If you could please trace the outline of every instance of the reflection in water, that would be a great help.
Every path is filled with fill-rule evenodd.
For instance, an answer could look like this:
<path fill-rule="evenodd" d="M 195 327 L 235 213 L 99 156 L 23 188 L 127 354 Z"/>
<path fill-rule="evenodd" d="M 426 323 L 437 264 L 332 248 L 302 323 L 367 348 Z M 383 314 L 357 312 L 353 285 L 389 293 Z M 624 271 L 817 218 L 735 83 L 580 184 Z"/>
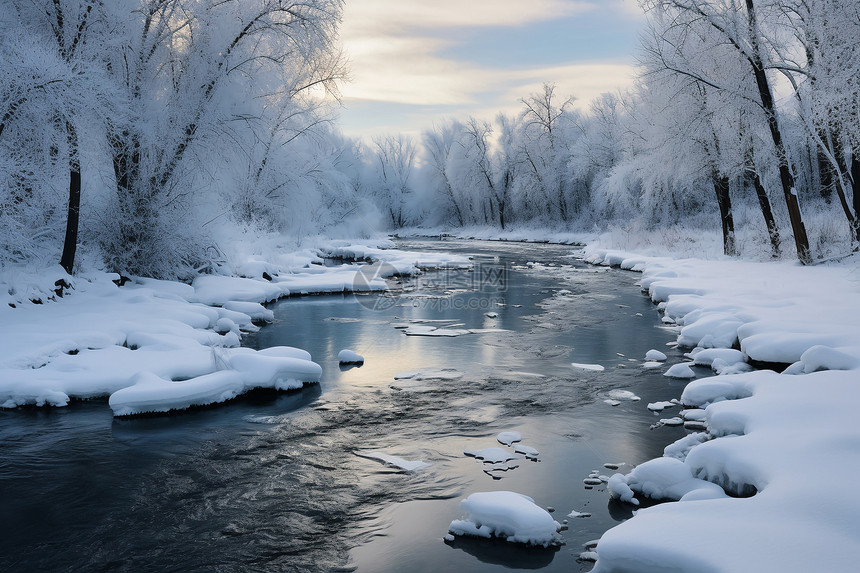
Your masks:
<path fill-rule="evenodd" d="M 490 289 L 464 272 L 428 274 L 420 281 L 404 279 L 395 307 L 373 312 L 368 296 L 324 296 L 285 300 L 275 305 L 276 321 L 245 341 L 252 346 L 290 345 L 308 349 L 324 369 L 321 383 L 290 394 L 258 392 L 218 407 L 159 417 L 114 420 L 104 403 L 79 403 L 62 410 L 0 411 L 0 522 L 16 526 L 0 537 L 6 570 L 135 570 L 328 571 L 344 568 L 365 571 L 490 571 L 508 568 L 541 568 L 548 571 L 587 570 L 591 565 L 576 562 L 582 545 L 629 515 L 629 508 L 609 502 L 603 488 L 585 489 L 581 480 L 607 462 L 635 464 L 660 454 L 663 445 L 684 434 L 682 428 L 647 429 L 654 420 L 644 404 L 677 396 L 683 385 L 639 366 L 647 349 L 664 347 L 674 333 L 661 329 L 655 308 L 631 286 L 636 276 L 622 271 L 594 272 L 564 256 L 570 249 L 558 246 L 445 242 L 445 249 L 502 254 L 491 263 L 506 268 L 503 285 L 496 274 Z M 508 489 L 532 496 L 539 505 L 556 507 L 559 522 L 572 510 L 591 512 L 592 517 L 572 519 L 564 535 L 568 545 L 557 552 L 524 550 L 503 542 L 441 541 L 451 520 L 461 517 L 459 500 L 474 491 Z M 504 430 L 519 431 L 524 443 L 540 451 L 539 463 L 525 462 L 493 481 L 482 464 L 462 452 L 499 445 L 494 436 Z M 464 329 L 498 330 L 450 338 L 406 336 L 395 325 L 422 320 Z M 464 374 L 456 380 L 429 380 L 392 387 L 396 373 L 425 368 L 453 368 Z M 370 450 L 431 465 L 412 474 L 359 454 Z M 612 408 L 601 401 L 612 388 L 630 389 L 643 399 Z M 366 357 L 362 367 L 340 367 L 336 354 L 346 347 Z M 605 373 L 572 370 L 569 362 L 600 363 Z M 525 263 L 536 259 L 552 265 L 529 269 Z M 421 241 L 405 246 L 425 249 L 439 246 Z"/>
<path fill-rule="evenodd" d="M 485 564 L 502 566 L 513 569 L 541 569 L 547 567 L 553 560 L 560 547 L 551 547 L 547 548 L 537 547 L 521 547 L 503 540 L 493 539 L 467 538 L 457 538 L 447 544 L 451 547 L 461 550 Z"/>

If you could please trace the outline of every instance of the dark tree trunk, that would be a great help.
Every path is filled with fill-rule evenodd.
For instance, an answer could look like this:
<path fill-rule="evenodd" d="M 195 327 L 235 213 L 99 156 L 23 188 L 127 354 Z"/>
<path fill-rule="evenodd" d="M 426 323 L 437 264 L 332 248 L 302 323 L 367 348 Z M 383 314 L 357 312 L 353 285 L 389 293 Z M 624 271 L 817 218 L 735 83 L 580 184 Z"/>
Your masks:
<path fill-rule="evenodd" d="M 820 194 L 829 204 L 833 193 L 835 179 L 832 166 L 824 150 L 818 148 L 817 155 L 817 164 L 820 182 Z"/>
<path fill-rule="evenodd" d="M 766 225 L 771 245 L 772 257 L 777 259 L 780 249 L 780 237 L 779 232 L 772 210 L 768 195 L 757 172 L 753 167 L 750 171 L 752 181 Z"/>
<path fill-rule="evenodd" d="M 758 44 L 756 14 L 753 0 L 746 0 L 747 14 L 749 21 L 753 43 L 753 53 L 749 60 L 753 70 L 762 106 L 766 116 L 769 129 L 776 150 L 781 184 L 791 223 L 798 259 L 803 264 L 810 264 L 812 259 L 808 238 L 800 209 L 798 194 L 794 177 L 790 169 L 785 148 L 776 113 L 776 107 L 760 54 Z"/>
<path fill-rule="evenodd" d="M 69 193 L 67 223 L 63 249 L 60 264 L 68 274 L 72 274 L 74 266 L 78 233 L 81 195 L 81 171 L 78 150 L 77 134 L 73 124 L 66 122 L 67 132 L 70 148 L 69 171 Z"/>
<path fill-rule="evenodd" d="M 721 217 L 722 233 L 723 238 L 724 254 L 728 256 L 736 256 L 737 252 L 730 194 L 729 179 L 719 174 L 715 171 L 713 174 L 713 182 Z"/>
<path fill-rule="evenodd" d="M 852 186 L 852 202 L 855 215 L 854 224 L 854 229 L 855 251 L 860 245 L 860 159 L 855 152 L 852 156 L 851 168 L 850 171 Z"/>

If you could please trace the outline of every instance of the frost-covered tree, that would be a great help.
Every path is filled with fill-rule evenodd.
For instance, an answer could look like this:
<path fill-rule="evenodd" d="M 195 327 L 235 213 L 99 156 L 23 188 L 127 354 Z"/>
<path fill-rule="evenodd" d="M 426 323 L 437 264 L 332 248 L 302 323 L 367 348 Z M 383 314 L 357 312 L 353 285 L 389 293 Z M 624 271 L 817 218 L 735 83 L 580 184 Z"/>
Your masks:
<path fill-rule="evenodd" d="M 801 214 L 798 189 L 793 165 L 790 160 L 780 116 L 774 96 L 773 74 L 783 63 L 778 21 L 773 15 L 781 9 L 777 0 L 647 0 L 643 3 L 649 11 L 669 24 L 673 38 L 681 40 L 711 38 L 714 50 L 728 47 L 735 57 L 724 63 L 728 66 L 735 66 L 737 61 L 741 61 L 755 90 L 725 82 L 709 74 L 709 70 L 699 64 L 708 59 L 692 59 L 685 44 L 669 42 L 658 52 L 665 68 L 714 89 L 737 93 L 737 98 L 744 98 L 750 90 L 754 95 L 753 101 L 762 111 L 772 142 L 779 179 L 792 227 L 798 259 L 805 264 L 812 261 L 805 225 Z"/>

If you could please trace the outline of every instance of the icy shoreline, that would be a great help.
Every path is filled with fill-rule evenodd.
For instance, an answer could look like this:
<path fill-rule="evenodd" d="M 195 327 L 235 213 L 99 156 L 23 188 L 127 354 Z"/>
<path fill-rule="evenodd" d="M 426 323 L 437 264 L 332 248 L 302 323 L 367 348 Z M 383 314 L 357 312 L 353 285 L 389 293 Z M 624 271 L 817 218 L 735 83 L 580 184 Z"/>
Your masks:
<path fill-rule="evenodd" d="M 241 336 L 273 318 L 273 313 L 262 305 L 284 297 L 311 294 L 386 291 L 385 278 L 397 274 L 417 274 L 420 268 L 471 265 L 465 257 L 443 253 L 418 253 L 393 249 L 389 240 L 371 244 L 330 241 L 318 249 L 291 253 L 287 263 L 271 262 L 257 256 L 246 256 L 233 268 L 233 275 L 200 275 L 191 284 L 142 278 L 123 280 L 116 274 L 100 272 L 69 276 L 59 266 L 36 273 L 22 268 L 6 268 L 0 276 L 0 320 L 4 326 L 0 334 L 0 407 L 37 406 L 66 406 L 70 400 L 109 397 L 109 405 L 117 416 L 169 411 L 223 402 L 256 388 L 295 389 L 320 380 L 321 370 L 308 353 L 297 348 L 279 347 L 258 351 L 239 347 Z M 347 264 L 331 267 L 322 266 L 322 257 L 369 261 L 370 265 Z M 316 357 L 320 360 L 334 360 L 338 357 Z"/>
<path fill-rule="evenodd" d="M 609 480 L 610 495 L 637 505 L 636 496 L 678 501 L 639 510 L 631 519 L 606 532 L 598 543 L 596 572 L 701 571 L 715 572 L 768 571 L 853 570 L 860 559 L 860 539 L 856 526 L 860 505 L 857 497 L 840 485 L 838 475 L 853 476 L 860 470 L 860 431 L 856 423 L 856 398 L 860 391 L 860 293 L 855 260 L 832 266 L 804 267 L 789 263 L 754 263 L 732 260 L 711 261 L 647 257 L 592 247 L 585 250 L 586 261 L 642 272 L 641 286 L 665 312 L 664 323 L 678 327 L 678 343 L 694 349 L 688 355 L 695 363 L 710 366 L 719 375 L 691 381 L 680 398 L 686 419 L 704 423 L 705 429 L 667 446 L 663 457 L 642 464 L 626 475 L 616 474 Z M 782 374 L 771 370 L 747 372 L 747 362 L 792 364 Z"/>

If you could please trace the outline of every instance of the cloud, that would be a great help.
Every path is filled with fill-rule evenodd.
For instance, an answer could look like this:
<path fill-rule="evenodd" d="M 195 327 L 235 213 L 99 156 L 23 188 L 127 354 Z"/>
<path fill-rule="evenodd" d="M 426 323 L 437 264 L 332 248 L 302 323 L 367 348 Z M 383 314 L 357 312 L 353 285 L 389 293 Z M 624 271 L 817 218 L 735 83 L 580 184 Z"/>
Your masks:
<path fill-rule="evenodd" d="M 407 33 L 411 30 L 462 27 L 518 26 L 533 22 L 555 19 L 595 9 L 594 3 L 570 0 L 533 0 L 526 2 L 519 0 L 435 0 L 431 2 L 424 0 L 359 0 L 346 4 L 343 31 L 348 37 L 382 33 Z"/>
<path fill-rule="evenodd" d="M 354 109 L 371 109 L 360 102 L 383 102 L 394 105 L 416 107 L 412 125 L 404 128 L 414 130 L 424 108 L 426 128 L 441 109 L 448 115 L 485 115 L 499 111 L 514 113 L 519 107 L 518 99 L 539 90 L 544 81 L 556 82 L 559 95 L 576 95 L 580 108 L 587 108 L 588 102 L 601 93 L 623 88 L 632 82 L 632 64 L 617 58 L 597 58 L 575 42 L 590 35 L 582 18 L 598 16 L 612 23 L 620 19 L 630 21 L 642 17 L 636 0 L 606 0 L 589 2 L 570 0 L 444 0 L 357 0 L 346 4 L 341 35 L 350 63 L 352 81 L 341 88 L 345 102 Z M 533 67 L 514 67 L 509 60 L 518 48 L 501 43 L 497 61 L 485 61 L 482 65 L 472 60 L 467 41 L 476 38 L 475 29 L 498 31 L 498 37 L 505 38 L 505 29 L 521 29 L 556 24 L 562 20 L 571 23 L 563 38 L 570 43 L 570 54 L 554 53 L 545 60 L 554 62 L 551 66 L 537 58 Z M 349 132 L 349 114 L 347 110 L 344 129 Z M 394 120 L 380 117 L 380 124 Z M 608 28 L 607 35 L 618 32 Z"/>

